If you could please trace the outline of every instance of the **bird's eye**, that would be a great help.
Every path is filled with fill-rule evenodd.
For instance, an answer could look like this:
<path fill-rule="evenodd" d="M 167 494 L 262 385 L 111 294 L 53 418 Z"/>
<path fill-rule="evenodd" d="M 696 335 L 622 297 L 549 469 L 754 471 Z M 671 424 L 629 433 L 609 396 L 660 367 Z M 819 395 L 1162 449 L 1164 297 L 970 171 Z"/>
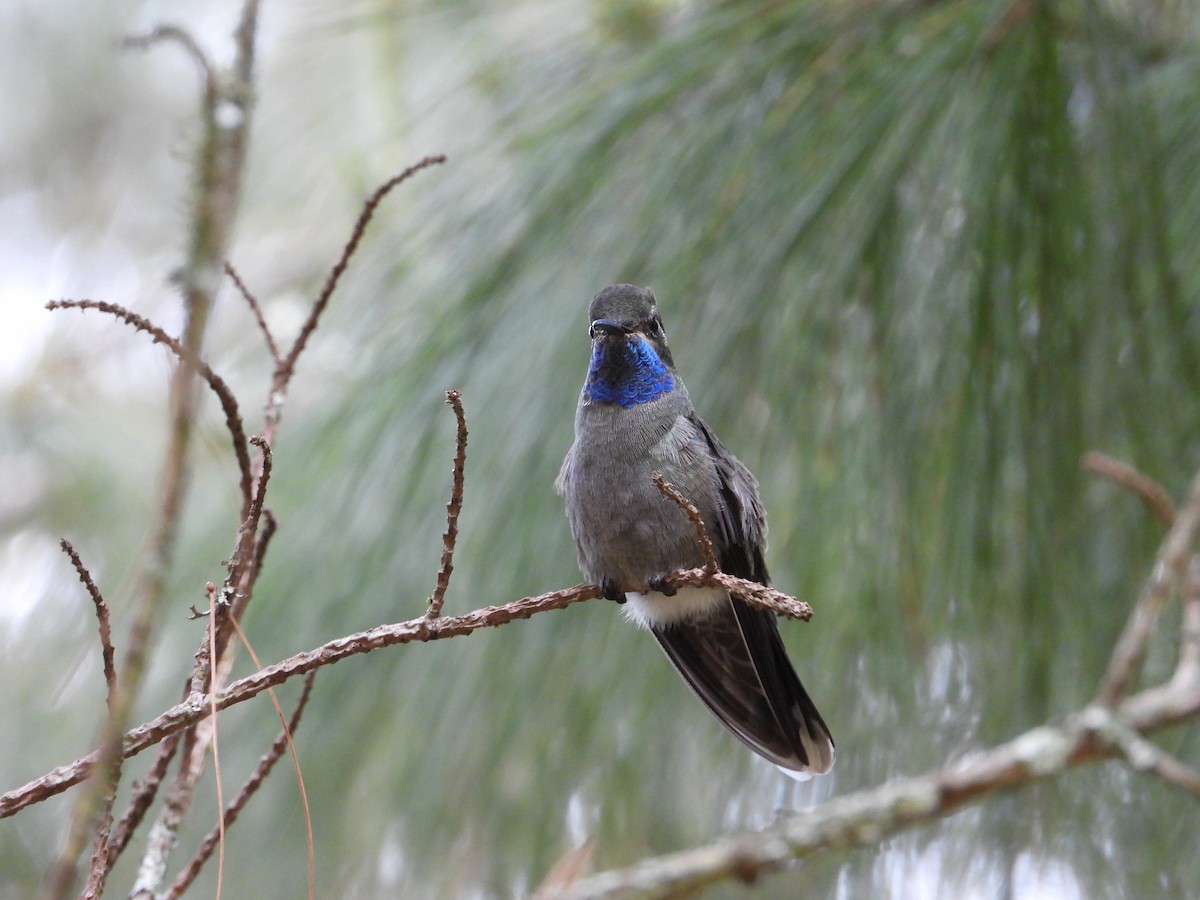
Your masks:
<path fill-rule="evenodd" d="M 650 319 L 647 328 L 647 333 L 652 336 L 661 336 L 663 332 L 661 320 L 657 317 Z"/>

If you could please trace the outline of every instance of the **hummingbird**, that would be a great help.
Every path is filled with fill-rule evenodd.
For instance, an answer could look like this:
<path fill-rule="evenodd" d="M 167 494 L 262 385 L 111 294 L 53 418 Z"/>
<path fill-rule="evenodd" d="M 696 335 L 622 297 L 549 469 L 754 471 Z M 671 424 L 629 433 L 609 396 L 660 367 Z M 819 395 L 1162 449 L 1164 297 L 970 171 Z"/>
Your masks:
<path fill-rule="evenodd" d="M 826 724 L 799 679 L 785 651 L 774 615 L 715 587 L 672 587 L 662 580 L 668 573 L 705 564 L 691 520 L 651 480 L 658 472 L 700 511 L 722 572 L 765 584 L 769 578 L 765 563 L 767 524 L 756 480 L 696 412 L 673 361 L 652 290 L 620 283 L 597 293 L 589 305 L 590 362 L 576 412 L 573 440 L 557 479 L 584 576 L 600 586 L 603 596 L 622 605 L 628 618 L 651 633 L 684 680 L 721 723 L 750 748 L 797 780 L 828 772 L 834 763 L 834 744 Z"/>

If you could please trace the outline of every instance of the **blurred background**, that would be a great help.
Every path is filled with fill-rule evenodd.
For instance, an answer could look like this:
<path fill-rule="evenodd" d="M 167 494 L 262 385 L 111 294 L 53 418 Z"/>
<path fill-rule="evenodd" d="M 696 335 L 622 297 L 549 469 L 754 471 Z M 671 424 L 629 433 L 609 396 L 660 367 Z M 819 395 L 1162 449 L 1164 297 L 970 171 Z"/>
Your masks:
<path fill-rule="evenodd" d="M 263 4 L 256 116 L 233 259 L 282 338 L 293 335 L 371 189 L 429 152 L 451 157 L 387 199 L 299 369 L 277 444 L 270 502 L 281 523 L 245 627 L 264 662 L 379 623 L 419 615 L 435 582 L 455 432 L 443 390 L 462 389 L 472 438 L 449 615 L 579 581 L 561 502 L 552 489 L 587 362 L 586 302 L 601 286 L 627 280 L 655 288 L 677 361 L 699 410 L 760 479 L 772 528 L 768 560 L 776 585 L 813 603 L 814 621 L 782 625 L 792 658 L 839 742 L 837 768 L 795 795 L 798 806 L 935 768 L 1071 710 L 1090 698 L 1162 533 L 1133 497 L 1079 472 L 1080 454 L 1094 448 L 1128 459 L 1179 496 L 1199 463 L 1200 13 L 1189 0 L 801 0 L 762 2 L 299 0 Z M 166 20 L 184 25 L 219 63 L 230 60 L 238 2 L 8 0 L 0 9 L 4 123 L 0 170 L 0 790 L 15 787 L 86 752 L 104 705 L 93 610 L 56 542 L 72 539 L 112 605 L 120 655 L 134 565 L 153 516 L 172 361 L 163 349 L 101 315 L 44 311 L 47 299 L 89 297 L 125 304 L 178 334 L 183 315 L 169 276 L 184 256 L 199 87 L 194 65 L 174 46 L 124 52 L 118 39 Z M 323 671 L 297 740 L 315 825 L 319 897 L 488 897 L 526 894 L 562 854 L 592 838 L 601 869 L 771 822 L 782 778 L 717 726 L 653 645 L 608 603 L 593 602 L 465 639 L 379 651 Z M 860 851 L 824 854 L 754 887 L 754 896 L 1053 898 L 1196 896 L 1197 804 L 1113 764 L 1080 771 Z M 207 393 L 172 594 L 137 721 L 175 702 L 203 627 L 185 616 L 232 548 L 239 503 L 235 468 L 218 406 Z M 302 812 L 290 766 L 282 765 L 228 835 L 226 896 L 303 897 L 307 878 Z M 0 897 L 30 896 L 61 846 L 72 793 L 0 822 Z M 213 315 L 206 356 L 236 389 L 254 431 L 271 365 L 246 307 L 227 287 Z M 221 715 L 221 755 L 227 792 L 249 772 L 279 726 L 265 697 Z M 211 780 L 175 858 L 181 866 L 216 817 Z M 1170 673 L 1176 641 L 1170 614 L 1149 658 L 1148 678 Z M 1170 751 L 1200 765 L 1195 728 L 1159 737 Z M 139 842 L 110 879 L 115 896 L 130 885 Z M 193 893 L 214 892 L 213 864 Z"/>

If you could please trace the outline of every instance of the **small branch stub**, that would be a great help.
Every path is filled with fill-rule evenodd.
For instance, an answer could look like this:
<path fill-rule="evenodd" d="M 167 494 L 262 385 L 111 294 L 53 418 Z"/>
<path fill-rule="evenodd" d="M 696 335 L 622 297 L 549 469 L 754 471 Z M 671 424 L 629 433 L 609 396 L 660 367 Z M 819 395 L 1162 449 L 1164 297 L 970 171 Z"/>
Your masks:
<path fill-rule="evenodd" d="M 468 435 L 460 391 L 453 389 L 446 391 L 446 402 L 453 408 L 457 421 L 456 450 L 453 467 L 451 497 L 447 505 L 447 526 L 443 536 L 443 549 L 440 566 L 434 591 L 429 600 L 426 615 L 426 619 L 435 619 L 440 616 L 453 566 L 453 556 L 458 534 L 458 521 L 463 501 L 465 462 Z"/>
<path fill-rule="evenodd" d="M 666 480 L 661 473 L 655 472 L 652 476 L 653 483 L 663 495 L 679 506 L 691 521 L 695 530 L 697 543 L 705 561 L 703 570 L 710 575 L 719 571 L 712 542 L 701 514 L 696 506 L 692 503 L 676 488 Z"/>

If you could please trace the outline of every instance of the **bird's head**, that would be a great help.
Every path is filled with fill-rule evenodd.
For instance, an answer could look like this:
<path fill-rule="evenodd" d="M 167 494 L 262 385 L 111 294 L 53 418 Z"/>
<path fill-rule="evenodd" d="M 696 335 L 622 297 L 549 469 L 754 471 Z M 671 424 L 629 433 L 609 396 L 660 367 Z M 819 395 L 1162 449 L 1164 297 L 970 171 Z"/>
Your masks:
<path fill-rule="evenodd" d="M 675 385 L 674 364 L 665 339 L 665 334 L 652 290 L 626 284 L 619 284 L 604 289 L 594 297 L 589 307 L 589 333 L 592 340 L 592 357 L 584 392 L 589 403 L 620 405 L 626 409 L 657 399 L 673 390 Z"/>

